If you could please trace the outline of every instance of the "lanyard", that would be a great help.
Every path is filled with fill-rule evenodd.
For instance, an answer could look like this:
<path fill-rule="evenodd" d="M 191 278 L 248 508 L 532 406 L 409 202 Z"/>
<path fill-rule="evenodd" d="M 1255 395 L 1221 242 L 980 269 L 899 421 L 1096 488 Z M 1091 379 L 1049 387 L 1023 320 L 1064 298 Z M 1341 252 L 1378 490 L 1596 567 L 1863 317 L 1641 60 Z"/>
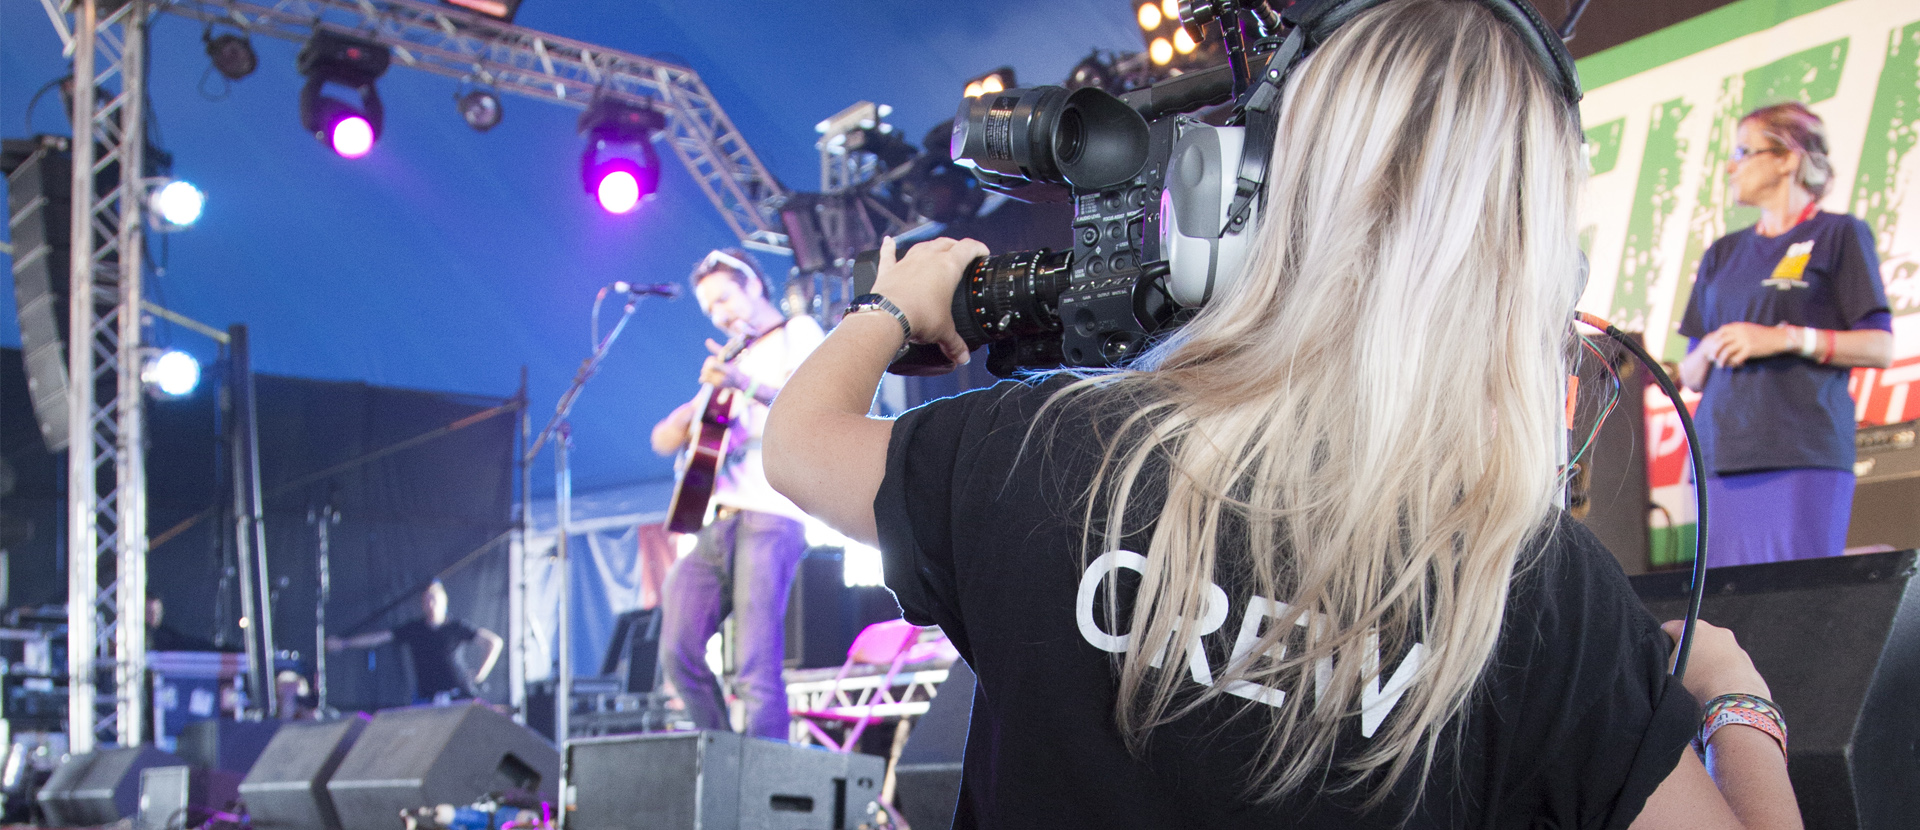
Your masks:
<path fill-rule="evenodd" d="M 1813 216 L 1817 212 L 1819 207 L 1817 201 L 1808 204 L 1788 227 L 1788 230 L 1804 222 Z"/>

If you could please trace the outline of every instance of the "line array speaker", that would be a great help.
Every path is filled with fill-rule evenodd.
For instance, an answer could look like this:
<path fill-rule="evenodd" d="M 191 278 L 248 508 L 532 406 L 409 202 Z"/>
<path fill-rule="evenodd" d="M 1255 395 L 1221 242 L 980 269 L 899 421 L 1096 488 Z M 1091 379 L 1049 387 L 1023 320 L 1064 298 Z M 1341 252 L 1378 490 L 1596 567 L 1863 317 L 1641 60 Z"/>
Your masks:
<path fill-rule="evenodd" d="M 68 287 L 69 278 L 72 168 L 70 154 L 59 142 L 43 137 L 37 140 L 9 140 L 6 144 L 9 220 L 13 241 L 12 272 L 17 314 L 29 393 L 40 430 L 50 453 L 65 450 L 68 437 L 67 391 Z"/>

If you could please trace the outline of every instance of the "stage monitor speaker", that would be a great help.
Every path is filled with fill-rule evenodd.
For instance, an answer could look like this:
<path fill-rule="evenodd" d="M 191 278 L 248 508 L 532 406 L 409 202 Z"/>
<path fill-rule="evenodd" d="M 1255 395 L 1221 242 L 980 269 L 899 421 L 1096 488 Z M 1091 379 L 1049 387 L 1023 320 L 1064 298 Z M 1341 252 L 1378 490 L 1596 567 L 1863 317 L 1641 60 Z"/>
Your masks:
<path fill-rule="evenodd" d="M 895 803 L 903 813 L 909 826 L 943 828 L 951 826 L 961 786 L 964 752 L 970 721 L 976 678 L 965 661 L 956 661 L 951 668 L 948 679 L 941 684 L 926 713 L 915 723 L 895 770 L 896 786 Z"/>
<path fill-rule="evenodd" d="M 133 826 L 134 830 L 177 830 L 201 826 L 218 813 L 237 813 L 239 774 L 230 771 L 184 766 L 160 766 L 142 770 L 138 807 Z"/>
<path fill-rule="evenodd" d="M 239 785 L 240 796 L 246 803 L 255 830 L 344 830 L 326 786 L 362 733 L 367 721 L 355 716 L 332 721 L 287 723 L 277 730 Z"/>
<path fill-rule="evenodd" d="M 486 795 L 521 791 L 551 802 L 558 788 L 559 753 L 541 736 L 481 703 L 463 705 L 390 709 L 376 715 L 326 785 L 344 828 L 355 830 L 392 826 L 401 810 L 441 804 L 467 805 Z"/>
<path fill-rule="evenodd" d="M 725 732 L 696 732 L 614 736 L 569 741 L 566 752 L 569 791 L 568 830 L 626 830 L 637 826 L 657 830 L 823 830 L 827 828 L 853 828 L 868 823 L 868 806 L 878 798 L 886 761 L 876 756 L 837 753 L 814 747 L 802 747 Z"/>
<path fill-rule="evenodd" d="M 645 694 L 654 690 L 661 621 L 658 607 L 627 611 L 616 617 L 613 635 L 603 659 L 600 674 L 616 678 L 620 682 L 622 693 Z"/>
<path fill-rule="evenodd" d="M 1879 830 L 1914 827 L 1920 808 L 1920 722 L 1914 708 L 1920 697 L 1920 580 L 1916 580 L 1915 550 L 1711 569 L 1701 618 L 1732 630 L 1766 679 L 1786 717 L 1791 741 L 1789 770 L 1807 827 Z M 1637 593 L 1659 620 L 1684 617 L 1689 575 L 1659 572 L 1631 578 Z"/>
<path fill-rule="evenodd" d="M 1857 480 L 1846 543 L 1849 548 L 1883 545 L 1887 548 L 1904 549 L 1920 547 L 1920 512 L 1914 508 L 1920 501 L 1920 446 L 1916 446 L 1916 437 L 1920 432 L 1920 420 L 1862 429 L 1856 434 L 1857 459 L 1855 465 Z"/>
<path fill-rule="evenodd" d="M 12 270 L 17 316 L 29 394 L 40 430 L 49 452 L 65 450 L 68 438 L 67 390 L 68 386 L 67 348 L 71 210 L 71 155 L 58 140 L 40 139 L 7 141 L 4 154 L 7 167 L 9 219 L 13 243 Z"/>
<path fill-rule="evenodd" d="M 58 769 L 37 795 L 50 826 L 87 827 L 103 825 L 134 816 L 138 808 L 142 771 L 151 767 L 181 765 L 178 757 L 149 745 L 99 750 L 73 756 Z"/>
<path fill-rule="evenodd" d="M 191 723 L 185 726 L 178 740 L 176 751 L 189 765 L 233 772 L 244 776 L 260 757 L 284 722 L 276 720 L 240 721 L 209 719 Z"/>
<path fill-rule="evenodd" d="M 57 765 L 47 779 L 35 793 L 34 797 L 39 805 L 43 827 L 61 827 L 74 826 L 79 823 L 71 805 L 72 790 L 85 774 L 93 759 L 93 753 L 77 753 L 68 756 Z"/>

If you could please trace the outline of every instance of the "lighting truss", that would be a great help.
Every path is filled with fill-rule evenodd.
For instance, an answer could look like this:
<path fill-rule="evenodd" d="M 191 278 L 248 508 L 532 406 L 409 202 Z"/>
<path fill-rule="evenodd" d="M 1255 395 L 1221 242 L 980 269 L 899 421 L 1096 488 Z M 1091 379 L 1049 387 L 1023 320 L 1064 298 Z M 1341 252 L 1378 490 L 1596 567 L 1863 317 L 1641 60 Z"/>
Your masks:
<path fill-rule="evenodd" d="M 743 245 L 787 254 L 787 240 L 778 212 L 787 192 L 746 143 L 699 76 L 689 68 L 551 35 L 418 0 L 285 0 L 271 3 L 234 0 L 40 0 L 75 72 L 74 117 L 69 356 L 69 561 L 69 739 L 72 752 L 88 751 L 98 744 L 138 745 L 144 727 L 140 696 L 145 674 L 146 484 L 142 452 L 144 430 L 140 371 L 142 271 L 143 76 L 126 68 L 143 65 L 150 16 L 161 11 L 303 44 L 317 29 L 357 36 L 389 46 L 400 65 L 582 109 L 597 95 L 661 111 L 669 125 L 662 135 Z M 94 176 L 117 166 L 120 181 L 103 194 L 95 190 Z M 111 687 L 101 688 L 95 677 L 111 666 Z M 520 704 L 524 689 L 514 681 L 514 704 Z"/>
<path fill-rule="evenodd" d="M 72 752 L 90 751 L 98 743 L 137 746 L 143 731 L 142 691 L 145 677 L 146 493 L 143 461 L 140 312 L 144 202 L 143 163 L 142 73 L 128 69 L 143 65 L 149 5 L 143 0 L 112 4 L 42 0 L 73 64 L 71 264 L 69 276 L 69 444 L 68 738 Z M 95 184 L 109 170 L 119 174 L 102 192 Z M 102 688 L 97 673 L 110 669 L 112 679 Z"/>
<path fill-rule="evenodd" d="M 776 207 L 786 192 L 741 136 L 697 73 L 687 67 L 547 34 L 438 4 L 416 0 L 282 0 L 276 3 L 241 0 L 152 0 L 155 10 L 206 22 L 225 22 L 252 33 L 303 43 L 318 29 L 367 39 L 393 49 L 394 63 L 515 94 L 584 109 L 596 95 L 663 112 L 669 127 L 661 134 L 738 238 L 749 247 L 785 254 L 786 240 Z"/>

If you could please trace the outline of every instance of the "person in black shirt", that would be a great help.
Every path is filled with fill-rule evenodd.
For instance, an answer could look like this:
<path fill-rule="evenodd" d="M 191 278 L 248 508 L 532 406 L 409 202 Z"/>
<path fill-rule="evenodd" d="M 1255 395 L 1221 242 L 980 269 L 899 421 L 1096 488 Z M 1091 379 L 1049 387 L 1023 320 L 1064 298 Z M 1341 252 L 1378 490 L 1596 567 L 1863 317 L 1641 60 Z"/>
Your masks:
<path fill-rule="evenodd" d="M 1289 82 L 1246 266 L 1225 275 L 1195 317 L 1124 370 L 1041 376 L 933 402 L 892 422 L 867 417 L 876 383 L 904 340 L 937 344 L 956 362 L 968 358 L 949 313 L 964 267 L 989 251 L 974 240 L 923 241 L 900 260 L 885 240 L 873 297 L 862 298 L 783 390 L 764 436 L 768 479 L 805 510 L 882 551 L 887 580 L 909 621 L 942 627 L 978 676 L 956 827 L 1797 828 L 1779 721 L 1765 682 L 1727 631 L 1702 623 L 1684 685 L 1667 675 L 1671 636 L 1638 603 L 1613 557 L 1556 508 L 1571 309 L 1579 295 L 1576 208 L 1584 168 L 1577 114 L 1519 32 L 1477 1 L 1392 0 L 1370 5 L 1321 42 Z M 1735 719 L 1702 724 L 1700 701 Z M 1686 745 L 1702 734 L 1712 771 Z"/>
<path fill-rule="evenodd" d="M 393 629 L 370 632 L 347 638 L 329 637 L 327 645 L 331 652 L 349 648 L 371 648 L 391 642 L 399 642 L 410 655 L 415 677 L 415 703 L 441 703 L 478 696 L 477 686 L 489 676 L 503 648 L 503 639 L 490 630 L 448 617 L 448 598 L 444 585 L 435 579 L 422 594 L 423 618 L 413 620 Z M 485 645 L 486 653 L 477 672 L 469 676 L 460 657 L 460 647 L 476 639 Z"/>
<path fill-rule="evenodd" d="M 218 651 L 218 647 L 209 638 L 183 633 L 165 623 L 165 603 L 159 595 L 149 594 L 146 601 L 145 618 L 147 630 L 147 650 L 152 651 Z"/>

